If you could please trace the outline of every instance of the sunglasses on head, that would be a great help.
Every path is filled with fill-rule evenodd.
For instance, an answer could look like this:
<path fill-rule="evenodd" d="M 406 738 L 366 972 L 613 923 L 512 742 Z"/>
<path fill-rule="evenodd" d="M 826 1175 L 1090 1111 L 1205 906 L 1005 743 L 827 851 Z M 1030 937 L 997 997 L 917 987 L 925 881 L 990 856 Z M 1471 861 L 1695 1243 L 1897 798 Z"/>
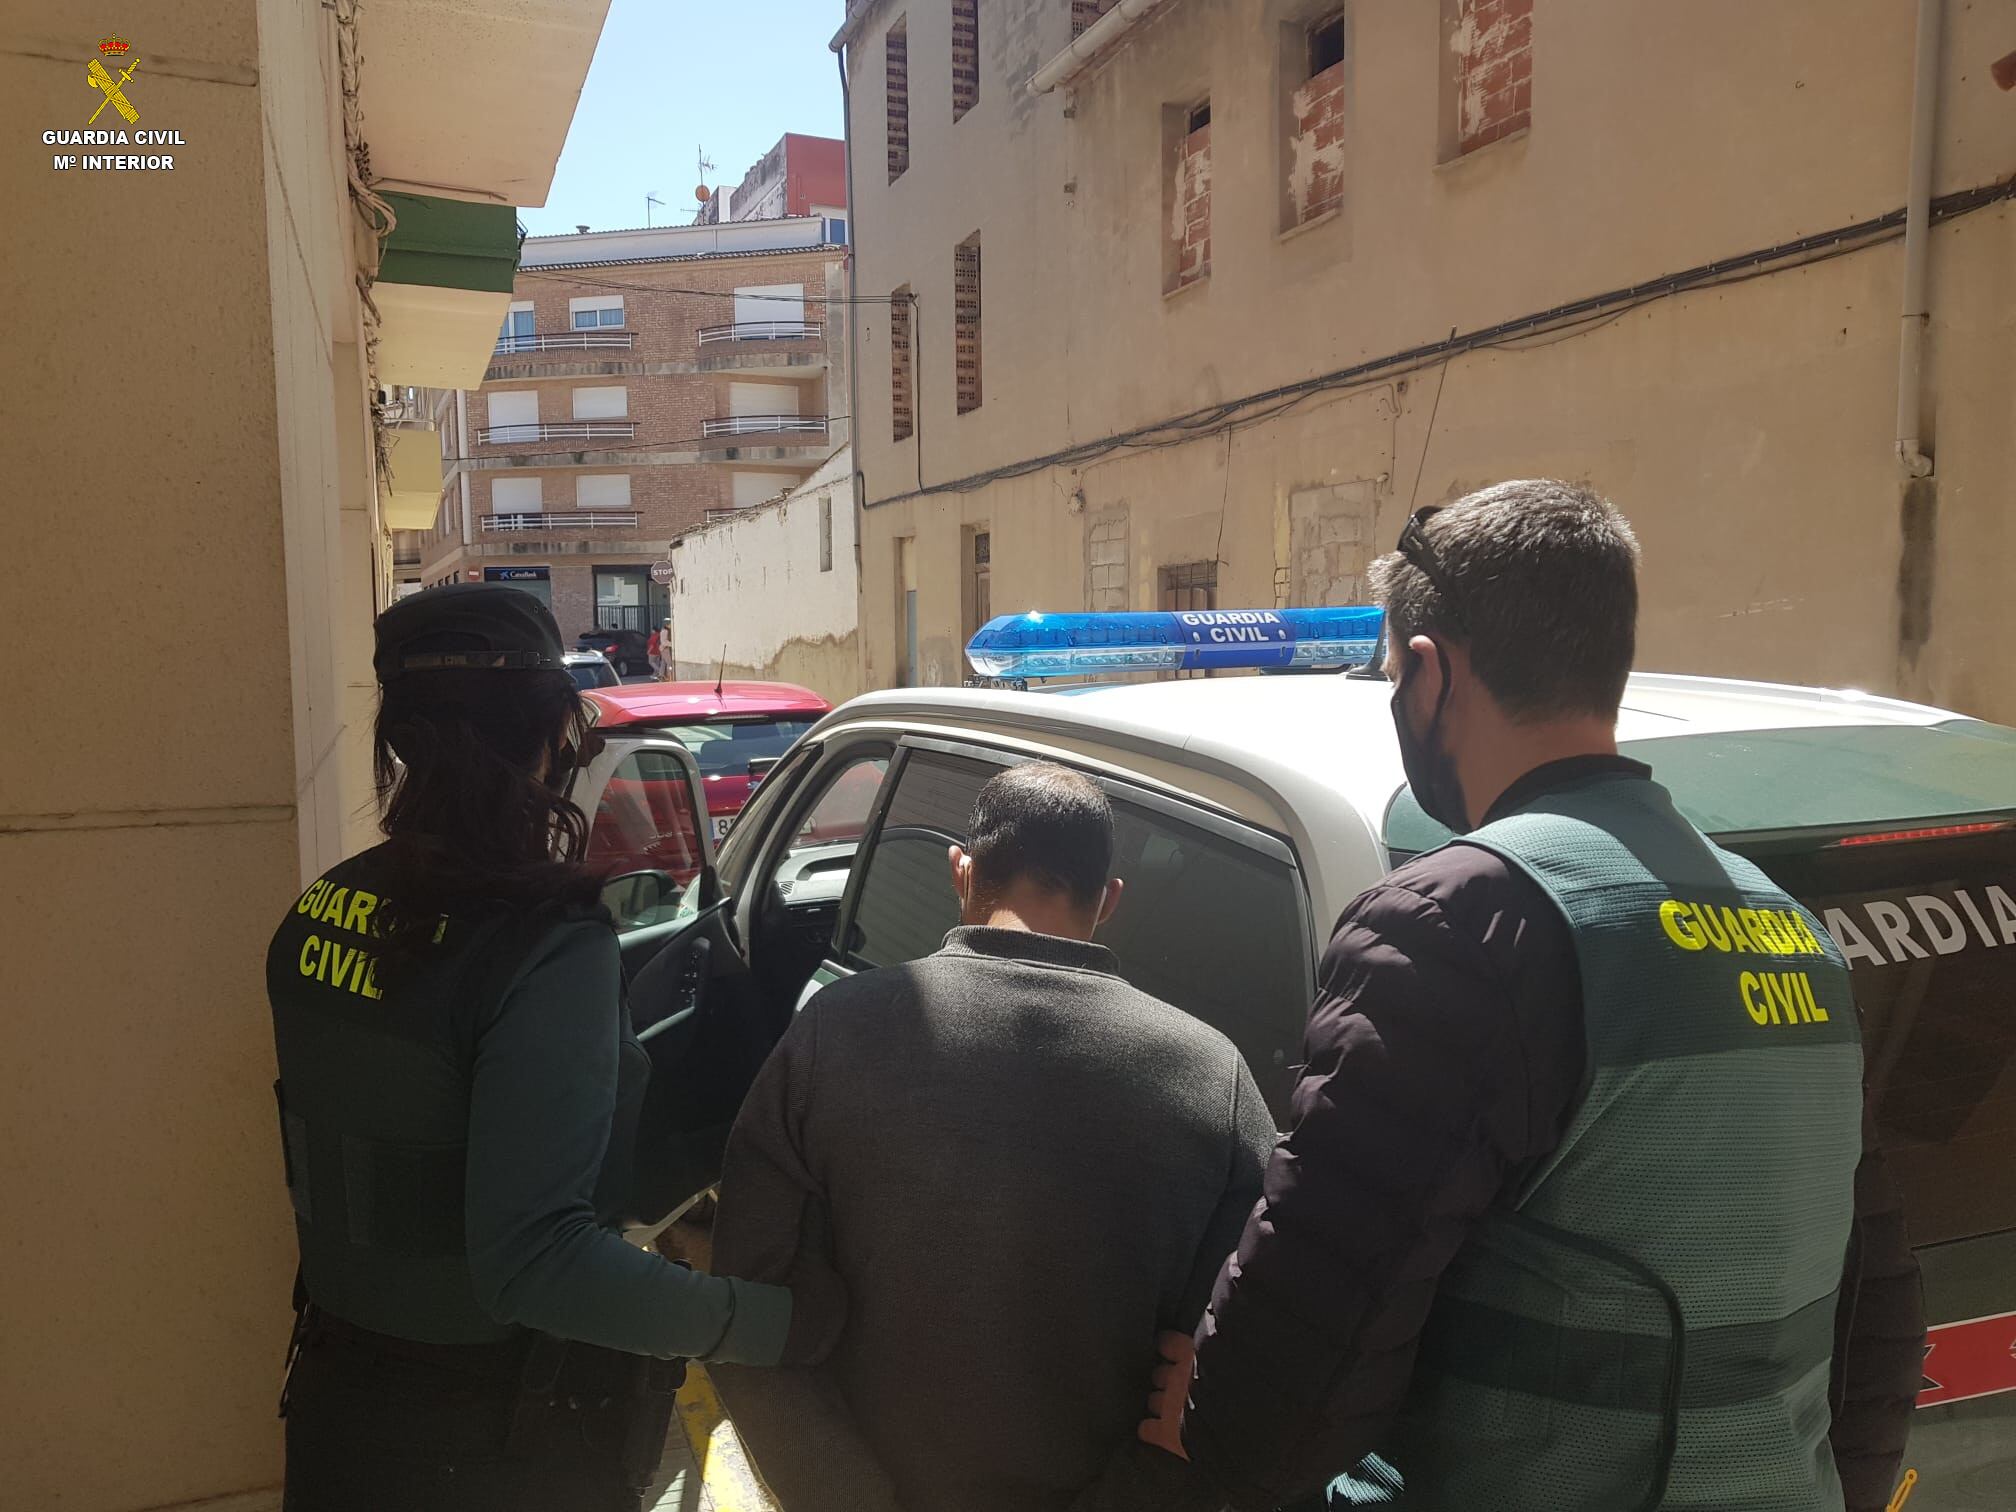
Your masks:
<path fill-rule="evenodd" d="M 1428 505 L 1413 511 L 1401 532 L 1397 544 L 1399 554 L 1426 577 L 1437 593 L 1442 618 L 1450 629 L 1460 631 L 1464 626 L 1457 596 L 1428 537 L 1425 527 L 1427 521 L 1443 510 L 1443 505 Z"/>

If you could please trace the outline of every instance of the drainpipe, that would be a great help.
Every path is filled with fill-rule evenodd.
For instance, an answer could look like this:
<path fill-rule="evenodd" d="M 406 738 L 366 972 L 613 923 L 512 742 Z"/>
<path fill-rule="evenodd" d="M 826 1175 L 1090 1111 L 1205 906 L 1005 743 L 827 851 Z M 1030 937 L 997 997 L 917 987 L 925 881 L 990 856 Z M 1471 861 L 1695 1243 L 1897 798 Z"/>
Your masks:
<path fill-rule="evenodd" d="M 843 103 L 843 163 L 848 206 L 848 241 L 845 260 L 846 271 L 849 392 L 848 446 L 850 453 L 850 486 L 853 508 L 853 550 L 857 588 L 861 580 L 862 527 L 865 510 L 865 478 L 861 469 L 858 442 L 860 407 L 860 371 L 858 358 L 857 285 L 858 216 L 853 169 L 851 98 L 845 44 L 836 40 L 834 51 L 840 74 Z"/>
<path fill-rule="evenodd" d="M 1036 70 L 1030 79 L 1029 92 L 1034 95 L 1046 94 L 1068 83 L 1087 68 L 1095 57 L 1110 46 L 1148 14 L 1163 4 L 1165 0 L 1121 0 L 1072 42 L 1068 47 Z"/>
<path fill-rule="evenodd" d="M 471 485 L 468 458 L 468 418 L 467 391 L 458 390 L 456 396 L 457 424 L 456 453 L 459 476 L 461 538 L 466 549 L 472 542 Z"/>
<path fill-rule="evenodd" d="M 1918 0 L 1912 128 L 1906 207 L 1905 267 L 1900 336 L 1896 452 L 1908 478 L 1930 477 L 1934 459 L 1923 450 L 1922 425 L 1923 355 L 1928 324 L 1929 211 L 1935 158 L 1942 0 Z"/>

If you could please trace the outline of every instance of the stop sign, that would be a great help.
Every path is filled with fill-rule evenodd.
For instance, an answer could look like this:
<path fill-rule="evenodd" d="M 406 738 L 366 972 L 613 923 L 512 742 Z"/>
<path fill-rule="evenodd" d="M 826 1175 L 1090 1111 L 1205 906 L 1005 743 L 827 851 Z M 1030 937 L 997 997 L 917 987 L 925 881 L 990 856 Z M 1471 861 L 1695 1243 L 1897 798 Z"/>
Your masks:
<path fill-rule="evenodd" d="M 652 564 L 650 568 L 650 577 L 654 583 L 662 586 L 672 584 L 675 576 L 675 565 L 669 561 L 661 561 Z"/>

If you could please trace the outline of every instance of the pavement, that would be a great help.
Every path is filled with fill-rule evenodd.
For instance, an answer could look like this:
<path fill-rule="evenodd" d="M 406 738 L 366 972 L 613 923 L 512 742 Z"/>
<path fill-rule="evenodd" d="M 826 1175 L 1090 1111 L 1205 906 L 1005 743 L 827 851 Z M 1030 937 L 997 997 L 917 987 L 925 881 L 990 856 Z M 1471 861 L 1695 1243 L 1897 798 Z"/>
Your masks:
<path fill-rule="evenodd" d="M 656 1500 L 647 1500 L 648 1512 L 779 1512 L 749 1460 L 703 1367 L 689 1364 L 686 1381 L 677 1399 L 677 1417 L 654 1488 Z M 657 1242 L 661 1252 L 705 1270 L 711 1257 L 710 1235 L 704 1223 L 675 1224 Z"/>

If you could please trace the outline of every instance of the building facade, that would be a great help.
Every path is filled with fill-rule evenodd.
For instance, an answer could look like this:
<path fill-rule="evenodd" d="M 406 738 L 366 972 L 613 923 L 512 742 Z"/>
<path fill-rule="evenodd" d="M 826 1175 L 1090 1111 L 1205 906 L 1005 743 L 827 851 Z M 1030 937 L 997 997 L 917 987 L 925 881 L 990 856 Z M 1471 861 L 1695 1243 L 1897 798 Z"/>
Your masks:
<path fill-rule="evenodd" d="M 547 601 L 568 638 L 595 627 L 654 629 L 668 618 L 668 590 L 650 577 L 675 537 L 710 517 L 776 498 L 796 486 L 846 440 L 845 337 L 827 317 L 827 300 L 844 294 L 842 251 L 826 244 L 822 218 L 797 217 L 753 223 L 592 233 L 527 239 L 506 319 L 479 391 L 457 395 L 439 420 L 445 482 L 434 524 L 418 541 L 419 582 L 507 581 Z"/>
<path fill-rule="evenodd" d="M 11 6 L 0 21 L 0 104 L 9 198 L 0 280 L 10 312 L 9 452 L 23 508 L 8 516 L 19 569 L 0 615 L 8 645 L 41 648 L 82 623 L 70 587 L 93 578 L 118 586 L 102 642 L 9 659 L 0 727 L 0 972 L 6 977 L 8 1089 L 0 1104 L 0 1159 L 15 1238 L 0 1259 L 9 1315 L 0 1396 L 0 1503 L 18 1508 L 277 1510 L 283 1442 L 275 1411 L 296 1255 L 280 1160 L 263 958 L 271 931 L 310 878 L 371 840 L 372 617 L 394 590 L 397 528 L 430 519 L 441 488 L 438 438 L 404 413 L 407 393 L 477 384 L 509 301 L 518 237 L 514 207 L 543 201 L 603 22 L 606 0 L 532 8 L 500 1 L 190 0 L 102 13 Z M 64 145 L 96 105 L 95 129 L 136 133 L 132 145 Z M 87 64 L 101 69 L 120 97 L 87 89 Z"/>
<path fill-rule="evenodd" d="M 1451 0 L 1412 6 L 1314 1 L 850 0 L 844 29 L 858 289 L 860 325 L 856 454 L 862 477 L 862 638 L 865 684 L 959 681 L 985 566 L 996 610 L 1348 603 L 1410 509 L 1507 477 L 1554 475 L 1592 482 L 1629 512 L 1645 545 L 1641 667 L 1867 687 L 2016 721 L 2016 670 L 1980 650 L 2016 635 L 2016 597 L 2006 590 L 2016 452 L 2016 215 L 2007 201 L 2016 105 L 1989 77 L 2012 40 L 1985 8 L 1926 0 L 1944 24 L 1921 69 L 1911 4 L 1842 0 L 1817 51 L 1809 16 L 1725 0 L 1675 8 L 1570 0 Z M 1907 233 L 1916 100 L 1925 100 L 1928 211 Z"/>
<path fill-rule="evenodd" d="M 730 676 L 791 682 L 808 687 L 836 704 L 861 692 L 858 634 L 858 590 L 850 449 L 842 447 L 788 496 L 706 523 L 671 543 L 676 575 L 671 603 L 673 676 L 683 679 L 714 677 L 721 668 Z"/>
<path fill-rule="evenodd" d="M 702 224 L 814 215 L 839 224 L 828 227 L 828 240 L 844 243 L 846 210 L 845 145 L 841 140 L 787 133 L 745 176 L 738 186 L 718 188 L 701 205 L 696 220 Z"/>

